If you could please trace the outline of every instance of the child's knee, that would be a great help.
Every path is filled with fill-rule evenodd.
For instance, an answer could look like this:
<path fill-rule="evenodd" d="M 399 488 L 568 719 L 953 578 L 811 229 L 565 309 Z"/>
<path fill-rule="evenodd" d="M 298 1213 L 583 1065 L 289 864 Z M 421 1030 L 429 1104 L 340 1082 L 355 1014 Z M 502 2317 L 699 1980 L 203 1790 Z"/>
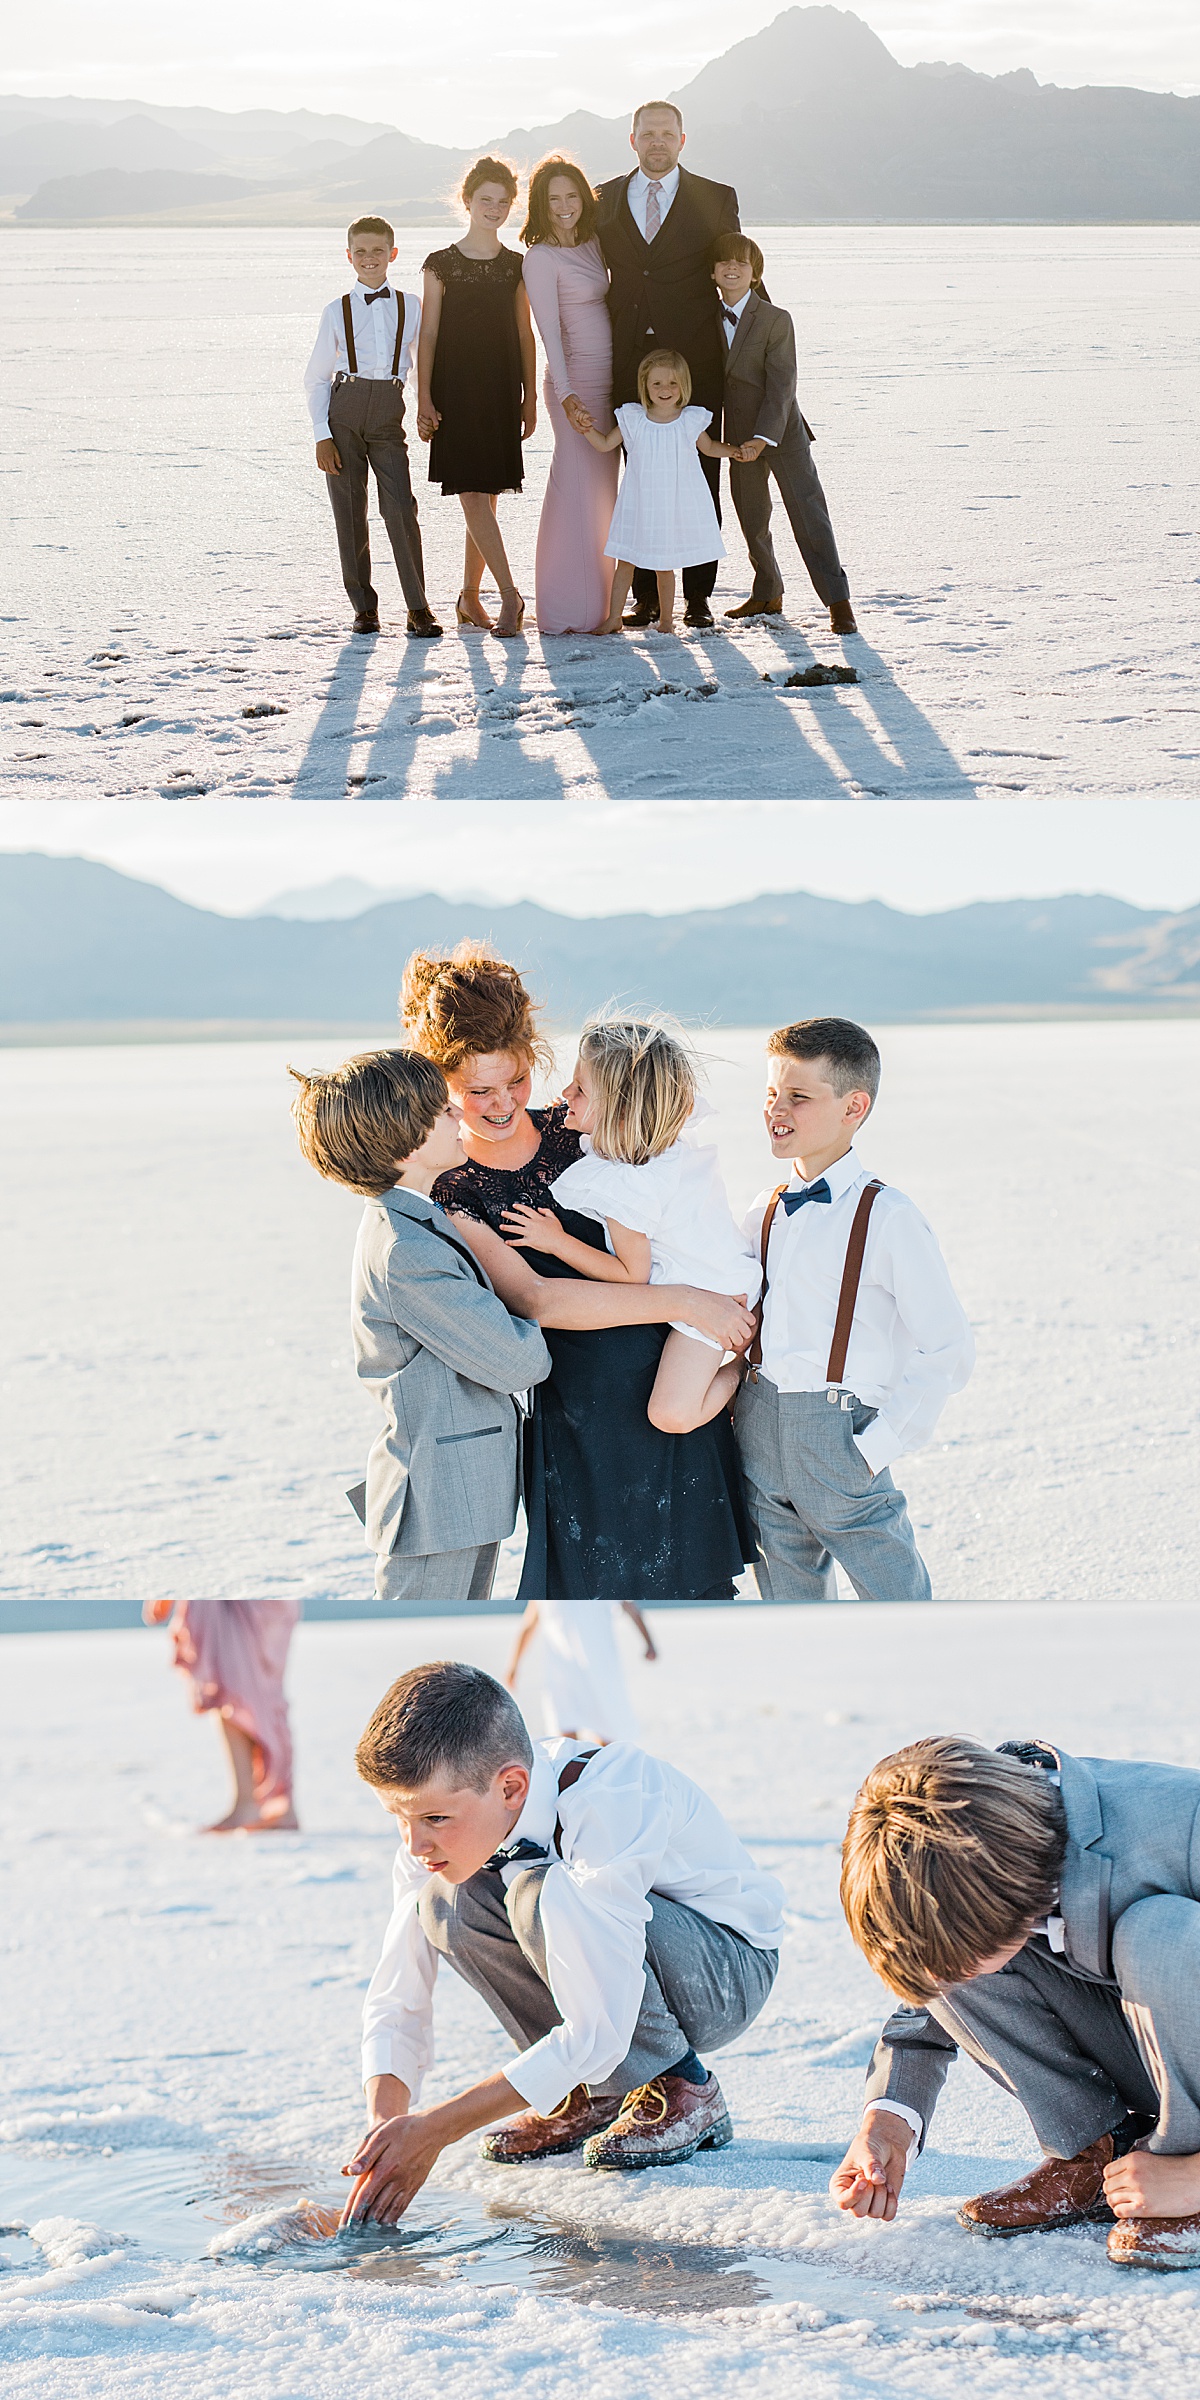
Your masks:
<path fill-rule="evenodd" d="M 647 1412 L 650 1423 L 657 1429 L 669 1434 L 678 1435 L 694 1430 L 699 1420 L 694 1412 L 668 1397 L 652 1394 Z"/>

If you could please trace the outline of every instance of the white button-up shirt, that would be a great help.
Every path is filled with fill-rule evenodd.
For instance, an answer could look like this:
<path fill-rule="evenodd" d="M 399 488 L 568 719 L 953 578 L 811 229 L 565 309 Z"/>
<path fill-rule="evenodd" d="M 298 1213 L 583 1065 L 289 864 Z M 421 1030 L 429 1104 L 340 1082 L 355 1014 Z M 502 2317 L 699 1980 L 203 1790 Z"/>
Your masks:
<path fill-rule="evenodd" d="M 417 295 L 404 292 L 367 304 L 365 287 L 357 282 L 351 294 L 351 315 L 359 375 L 375 379 L 391 378 L 397 323 L 397 307 L 402 304 L 405 312 L 398 375 L 403 382 L 410 372 L 420 324 L 421 304 Z M 324 309 L 316 341 L 305 371 L 305 391 L 316 441 L 330 438 L 328 415 L 333 374 L 350 371 L 345 339 L 341 296 Z"/>
<path fill-rule="evenodd" d="M 783 1889 L 774 1877 L 758 1869 L 708 1796 L 677 1769 L 631 1745 L 615 1743 L 599 1751 L 573 1786 L 560 1796 L 557 1777 L 581 1746 L 575 1739 L 536 1742 L 529 1795 L 505 1846 L 529 1838 L 550 1857 L 539 1900 L 551 1991 L 563 2022 L 504 2067 L 506 2078 L 536 2112 L 546 2115 L 578 2084 L 603 2082 L 628 2054 L 644 1993 L 646 1927 L 651 1915 L 650 1893 L 661 1893 L 741 1935 L 758 1949 L 776 1950 L 782 1935 Z M 416 1907 L 428 1875 L 402 1844 L 395 1859 L 393 1912 L 364 2007 L 362 2080 L 386 2073 L 401 2079 L 414 2099 L 433 2060 L 432 1997 L 439 1958 L 420 1925 Z M 553 1848 L 556 1820 L 562 1826 L 562 1859 Z M 526 1860 L 503 1869 L 506 1884 L 520 1871 Z"/>
<path fill-rule="evenodd" d="M 946 1399 L 966 1383 L 974 1362 L 974 1340 L 931 1229 L 911 1199 L 889 1185 L 878 1194 L 870 1217 L 860 1285 L 841 1386 L 880 1413 L 855 1441 L 873 1474 L 930 1439 Z M 768 1285 L 762 1328 L 762 1373 L 784 1393 L 827 1389 L 827 1369 L 848 1242 L 859 1195 L 871 1177 L 852 1149 L 823 1173 L 832 1199 L 809 1203 L 788 1217 L 780 1200 L 772 1223 L 767 1262 Z M 745 1230 L 758 1249 L 769 1191 L 759 1196 L 745 1221 Z M 806 1181 L 794 1167 L 786 1189 L 802 1191 Z"/>
<path fill-rule="evenodd" d="M 641 168 L 630 178 L 627 188 L 628 205 L 640 232 L 646 239 L 646 219 L 651 179 L 659 184 L 660 231 L 678 192 L 680 169 L 678 165 L 662 178 L 648 178 Z"/>

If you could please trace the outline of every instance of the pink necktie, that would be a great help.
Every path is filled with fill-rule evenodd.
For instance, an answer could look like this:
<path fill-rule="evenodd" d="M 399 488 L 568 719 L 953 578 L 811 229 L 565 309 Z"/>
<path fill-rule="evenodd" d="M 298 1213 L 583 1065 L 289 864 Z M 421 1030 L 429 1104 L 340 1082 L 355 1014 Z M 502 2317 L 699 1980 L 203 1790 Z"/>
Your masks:
<path fill-rule="evenodd" d="M 662 187 L 661 181 L 649 181 L 646 215 L 645 237 L 648 244 L 653 242 L 660 229 L 661 216 L 659 195 Z"/>

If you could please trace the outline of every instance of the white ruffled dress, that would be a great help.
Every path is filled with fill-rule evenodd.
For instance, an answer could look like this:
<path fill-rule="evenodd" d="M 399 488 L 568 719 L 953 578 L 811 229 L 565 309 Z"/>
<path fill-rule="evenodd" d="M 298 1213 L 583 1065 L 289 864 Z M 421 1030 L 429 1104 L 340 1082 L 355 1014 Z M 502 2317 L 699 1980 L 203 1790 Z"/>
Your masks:
<path fill-rule="evenodd" d="M 714 1145 L 698 1145 L 691 1132 L 699 1117 L 712 1112 L 702 1103 L 676 1144 L 641 1166 L 597 1156 L 587 1135 L 582 1136 L 582 1156 L 557 1177 L 550 1188 L 555 1201 L 605 1226 L 606 1245 L 613 1250 L 607 1227 L 608 1218 L 649 1237 L 651 1248 L 650 1283 L 684 1283 L 716 1293 L 745 1294 L 752 1308 L 761 1289 L 761 1270 L 754 1250 L 732 1216 Z M 717 1348 L 694 1328 L 677 1323 L 675 1329 Z"/>

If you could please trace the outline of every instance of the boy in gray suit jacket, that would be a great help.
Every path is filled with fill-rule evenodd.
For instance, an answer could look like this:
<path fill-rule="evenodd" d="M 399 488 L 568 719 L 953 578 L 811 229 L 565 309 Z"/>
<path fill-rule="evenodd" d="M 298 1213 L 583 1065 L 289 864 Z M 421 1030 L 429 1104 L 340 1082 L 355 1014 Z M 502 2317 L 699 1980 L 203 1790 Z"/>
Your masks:
<path fill-rule="evenodd" d="M 725 233 L 715 241 L 711 259 L 725 353 L 724 439 L 740 448 L 741 458 L 730 465 L 731 493 L 755 574 L 750 599 L 724 613 L 732 619 L 782 613 L 784 587 L 770 534 L 771 476 L 775 479 L 804 562 L 819 598 L 830 610 L 831 630 L 845 636 L 858 631 L 826 501 L 812 458 L 812 433 L 797 405 L 795 334 L 788 311 L 768 301 L 761 289 L 764 264 L 761 248 L 744 233 Z"/>
<path fill-rule="evenodd" d="M 870 1964 L 903 2002 L 885 2026 L 869 2072 L 865 2121 L 830 2186 L 841 2207 L 857 2215 L 893 2218 L 910 2155 L 921 2147 L 949 2065 L 960 2048 L 1024 2105 L 1044 2154 L 1043 2165 L 1014 2183 L 965 2203 L 959 2222 L 992 2237 L 1106 2221 L 1112 2263 L 1162 2269 L 1200 2266 L 1200 1773 L 1176 1766 L 1073 1757 L 1047 1743 L 1005 1742 L 997 1753 L 957 1737 L 920 1740 L 877 1764 L 855 1799 L 843 1851 L 842 1901 L 853 1935 Z"/>

